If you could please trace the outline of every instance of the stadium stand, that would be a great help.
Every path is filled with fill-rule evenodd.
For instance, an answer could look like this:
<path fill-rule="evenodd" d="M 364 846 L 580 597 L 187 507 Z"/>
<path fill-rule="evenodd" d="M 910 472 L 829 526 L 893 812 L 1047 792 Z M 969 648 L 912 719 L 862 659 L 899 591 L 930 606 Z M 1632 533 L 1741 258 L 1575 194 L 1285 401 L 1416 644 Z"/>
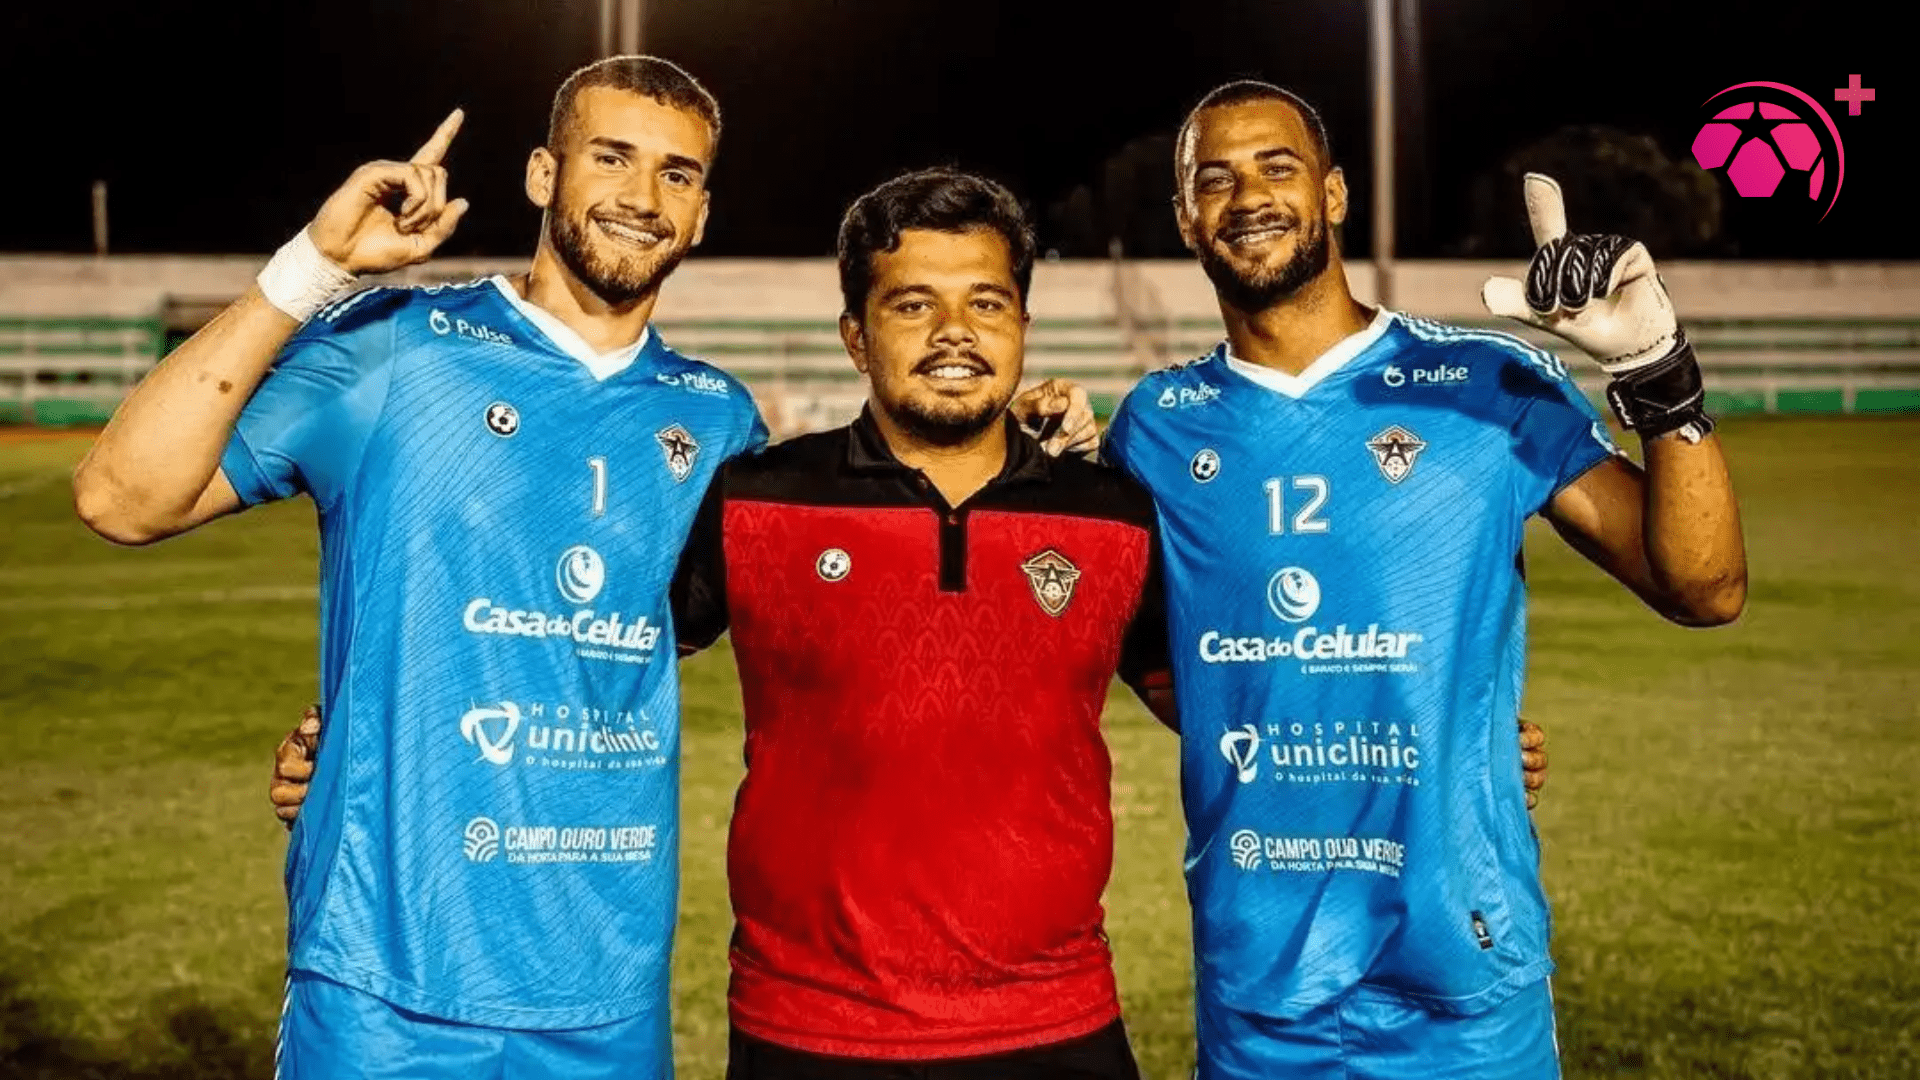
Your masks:
<path fill-rule="evenodd" d="M 1920 412 L 1920 318 L 1704 319 L 1688 321 L 1720 414 Z M 156 314 L 153 318 L 0 318 L 0 423 L 89 424 L 103 422 L 124 392 L 190 330 L 186 320 Z M 661 332 L 678 348 L 723 366 L 750 383 L 777 431 L 789 432 L 836 424 L 857 407 L 864 394 L 831 321 L 703 318 L 660 321 Z M 1153 325 L 1092 318 L 1037 318 L 1029 340 L 1029 373 L 1031 377 L 1068 376 L 1087 386 L 1104 415 L 1145 371 L 1205 353 L 1220 339 L 1218 320 L 1168 319 Z M 1562 356 L 1596 400 L 1602 385 L 1598 372 L 1551 336 L 1531 332 L 1521 335 Z M 1466 324 L 1509 331 L 1511 327 L 1486 321 Z"/>
<path fill-rule="evenodd" d="M 0 318 L 0 424 L 28 423 L 52 426 L 102 423 L 123 395 L 161 357 L 165 338 L 158 314 L 151 318 Z"/>
<path fill-rule="evenodd" d="M 1708 376 L 1715 411 L 1722 415 L 1920 413 L 1920 268 L 1902 264 L 1676 264 L 1665 271 Z M 102 423 L 125 391 L 168 350 L 215 315 L 257 272 L 257 258 L 167 256 L 110 258 L 0 256 L 0 424 L 82 425 Z M 840 302 L 831 260 L 694 260 L 680 271 L 659 312 L 658 325 L 675 347 L 726 367 L 750 383 L 776 433 L 784 435 L 844 422 L 863 398 L 862 385 L 846 359 L 830 316 Z M 1148 370 L 1202 355 L 1220 339 L 1221 328 L 1205 278 L 1183 261 L 1085 260 L 1035 266 L 1036 313 L 1028 351 L 1030 377 L 1071 376 L 1088 387 L 1103 415 Z M 1488 273 L 1516 270 L 1499 263 L 1402 263 L 1401 301 L 1408 309 L 1461 325 L 1514 332 L 1513 324 L 1458 312 Z M 439 260 L 394 276 L 393 283 L 428 284 L 517 268 L 510 260 Z M 1596 400 L 1603 386 L 1598 370 L 1557 339 L 1527 330 L 1522 336 L 1561 355 Z M 1357 296 L 1371 296 L 1370 270 L 1350 265 Z"/>

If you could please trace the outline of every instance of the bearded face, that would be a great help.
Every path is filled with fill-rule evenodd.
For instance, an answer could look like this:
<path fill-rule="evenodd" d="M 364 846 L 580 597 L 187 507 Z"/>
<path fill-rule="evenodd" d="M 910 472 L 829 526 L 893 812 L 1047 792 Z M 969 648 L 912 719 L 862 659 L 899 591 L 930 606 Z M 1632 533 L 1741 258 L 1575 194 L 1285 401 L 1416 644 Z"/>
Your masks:
<path fill-rule="evenodd" d="M 956 231 L 902 230 L 897 248 L 869 255 L 873 275 L 862 317 L 842 319 L 843 339 L 869 382 L 872 405 L 920 443 L 935 446 L 961 446 L 1002 419 L 1022 377 L 1027 320 L 1007 239 L 990 228 Z"/>
<path fill-rule="evenodd" d="M 546 210 L 544 241 L 570 275 L 607 305 L 621 308 L 653 293 L 700 239 L 707 209 L 706 169 L 714 148 L 714 129 L 698 114 L 625 89 L 597 86 L 579 91 L 553 148 L 538 150 L 531 165 L 529 195 Z"/>
<path fill-rule="evenodd" d="M 1017 386 L 978 350 L 970 349 L 958 352 L 934 351 L 922 358 L 903 374 L 888 367 L 870 372 L 873 396 L 895 421 L 919 441 L 933 446 L 959 446 L 1002 419 Z M 982 388 L 972 392 L 938 385 L 959 382 L 979 382 Z"/>
<path fill-rule="evenodd" d="M 1223 301 L 1240 311 L 1257 312 L 1289 299 L 1326 274 L 1333 265 L 1333 229 L 1345 219 L 1347 195 L 1343 173 L 1327 164 L 1325 147 L 1300 111 L 1285 101 L 1263 99 L 1200 110 L 1184 131 L 1177 165 L 1181 176 L 1180 228 Z"/>
<path fill-rule="evenodd" d="M 608 204 L 575 205 L 566 195 L 565 166 L 563 162 L 559 197 L 548 213 L 547 236 L 563 264 L 583 284 L 609 306 L 623 306 L 655 291 L 692 248 L 691 237 L 679 230 L 663 213 L 642 214 Z"/>
<path fill-rule="evenodd" d="M 1289 298 L 1326 271 L 1331 261 L 1330 226 L 1323 212 L 1306 221 L 1304 230 L 1298 218 L 1276 210 L 1227 227 L 1199 249 L 1198 256 L 1205 272 L 1221 296 L 1240 311 L 1260 311 Z M 1279 246 L 1276 257 L 1260 258 L 1257 251 L 1243 251 L 1240 246 L 1250 240 L 1253 247 Z M 1282 246 L 1281 241 L 1290 234 L 1293 241 Z"/>

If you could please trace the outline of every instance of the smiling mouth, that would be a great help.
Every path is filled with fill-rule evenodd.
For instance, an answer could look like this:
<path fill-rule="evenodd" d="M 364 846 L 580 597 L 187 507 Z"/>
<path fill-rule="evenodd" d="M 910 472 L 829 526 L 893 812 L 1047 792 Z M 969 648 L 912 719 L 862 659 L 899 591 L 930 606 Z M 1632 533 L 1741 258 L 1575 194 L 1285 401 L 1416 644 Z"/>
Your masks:
<path fill-rule="evenodd" d="M 667 234 L 649 227 L 634 225 L 602 218 L 594 218 L 594 224 L 603 234 L 618 243 L 633 247 L 649 248 L 667 239 Z"/>
<path fill-rule="evenodd" d="M 1238 231 L 1222 237 L 1223 241 L 1228 245 L 1235 248 L 1244 248 L 1256 246 L 1274 241 L 1291 231 L 1291 226 L 1281 225 L 1272 225 Z"/>
<path fill-rule="evenodd" d="M 963 359 L 947 359 L 943 358 L 922 363 L 915 368 L 915 374 L 937 382 L 947 382 L 956 383 L 978 378 L 983 378 L 990 374 L 990 369 L 984 365 Z"/>

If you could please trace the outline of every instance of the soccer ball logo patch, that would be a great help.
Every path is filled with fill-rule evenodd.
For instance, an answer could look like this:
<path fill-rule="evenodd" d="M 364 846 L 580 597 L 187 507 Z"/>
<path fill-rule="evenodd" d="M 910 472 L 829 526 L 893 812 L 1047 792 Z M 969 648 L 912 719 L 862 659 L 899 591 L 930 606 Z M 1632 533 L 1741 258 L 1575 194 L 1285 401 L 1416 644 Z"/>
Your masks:
<path fill-rule="evenodd" d="M 684 482 L 691 473 L 694 462 L 700 449 L 698 442 L 682 425 L 675 424 L 657 431 L 655 436 L 663 450 L 667 467 L 677 482 Z"/>
<path fill-rule="evenodd" d="M 1384 430 L 1368 441 L 1367 446 L 1372 453 L 1383 476 L 1391 483 L 1398 484 L 1409 475 L 1418 456 L 1429 445 L 1408 429 L 1395 425 Z"/>
<path fill-rule="evenodd" d="M 503 438 L 512 436 L 519 428 L 519 419 L 517 410 L 507 402 L 497 401 L 490 404 L 485 411 L 484 420 L 489 430 Z"/>
<path fill-rule="evenodd" d="M 1070 602 L 1081 571 L 1068 559 L 1053 549 L 1049 549 L 1030 558 L 1022 565 L 1037 603 L 1049 616 L 1059 617 Z"/>
<path fill-rule="evenodd" d="M 845 578 L 850 571 L 851 565 L 850 555 L 842 549 L 830 548 L 822 552 L 816 561 L 816 572 L 824 581 L 835 582 Z"/>
<path fill-rule="evenodd" d="M 1211 448 L 1205 448 L 1196 453 L 1190 463 L 1190 475 L 1196 482 L 1207 483 L 1217 476 L 1220 466 L 1219 454 Z"/>

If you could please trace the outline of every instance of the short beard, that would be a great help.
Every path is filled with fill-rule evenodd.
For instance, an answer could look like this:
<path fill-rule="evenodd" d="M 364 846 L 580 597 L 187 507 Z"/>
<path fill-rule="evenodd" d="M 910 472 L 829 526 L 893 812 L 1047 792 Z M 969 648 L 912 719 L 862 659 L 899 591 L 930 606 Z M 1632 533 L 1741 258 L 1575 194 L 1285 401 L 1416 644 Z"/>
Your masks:
<path fill-rule="evenodd" d="M 690 245 L 672 243 L 678 237 L 670 238 L 668 250 L 649 264 L 645 263 L 635 267 L 625 262 L 609 262 L 596 255 L 585 231 L 592 226 L 585 215 L 577 217 L 554 211 L 548 218 L 548 236 L 562 264 L 600 300 L 612 307 L 621 307 L 654 293 L 686 256 Z"/>
<path fill-rule="evenodd" d="M 953 408 L 938 410 L 931 409 L 912 399 L 904 400 L 888 411 L 889 417 L 917 441 L 933 446 L 948 447 L 963 445 L 1001 420 L 1011 400 L 1010 394 L 984 400 L 976 408 L 953 403 Z"/>
<path fill-rule="evenodd" d="M 1199 260 L 1222 300 L 1237 310 L 1249 313 L 1263 311 L 1292 296 L 1327 270 L 1330 263 L 1331 249 L 1328 224 L 1323 216 L 1311 221 L 1293 257 L 1275 271 L 1263 276 L 1244 277 L 1211 245 L 1200 247 Z"/>

